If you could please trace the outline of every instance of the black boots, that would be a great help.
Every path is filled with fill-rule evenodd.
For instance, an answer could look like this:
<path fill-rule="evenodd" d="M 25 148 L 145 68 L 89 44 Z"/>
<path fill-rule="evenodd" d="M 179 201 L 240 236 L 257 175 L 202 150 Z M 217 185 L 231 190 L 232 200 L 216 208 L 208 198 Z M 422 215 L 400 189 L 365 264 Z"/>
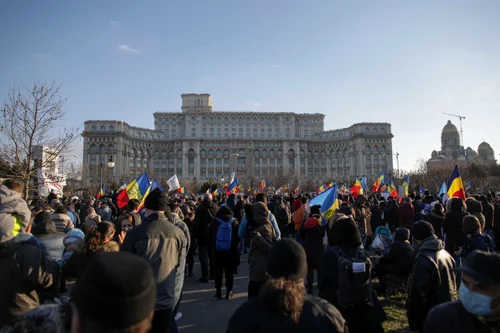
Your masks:
<path fill-rule="evenodd" d="M 217 290 L 215 295 L 214 298 L 215 299 L 221 300 L 222 298 L 222 292 L 219 290 Z M 229 300 L 233 298 L 234 296 L 232 292 L 233 291 L 228 290 L 226 294 L 226 299 Z"/>
<path fill-rule="evenodd" d="M 216 294 L 215 294 L 214 298 L 220 300 L 222 299 L 222 294 L 220 290 L 217 290 Z"/>
<path fill-rule="evenodd" d="M 233 291 L 228 290 L 226 294 L 226 299 L 229 300 L 233 298 L 234 296 L 232 292 Z"/>

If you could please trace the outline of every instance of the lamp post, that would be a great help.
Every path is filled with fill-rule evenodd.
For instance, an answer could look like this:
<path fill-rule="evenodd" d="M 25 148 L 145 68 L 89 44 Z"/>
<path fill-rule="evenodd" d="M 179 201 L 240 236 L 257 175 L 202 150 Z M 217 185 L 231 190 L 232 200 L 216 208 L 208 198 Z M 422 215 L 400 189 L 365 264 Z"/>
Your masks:
<path fill-rule="evenodd" d="M 100 185 L 102 189 L 103 183 L 103 163 L 101 159 L 100 164 Z M 109 161 L 107 163 L 107 167 L 111 169 L 115 166 L 115 162 L 113 161 L 113 157 L 111 154 L 109 157 Z"/>
<path fill-rule="evenodd" d="M 235 179 L 232 179 L 232 164 L 231 157 L 234 156 L 238 157 L 240 155 L 237 153 L 232 153 L 234 154 L 230 154 L 229 159 L 229 166 L 230 176 L 230 180 L 232 181 Z"/>
<path fill-rule="evenodd" d="M 396 178 L 399 178 L 399 155 L 400 155 L 397 151 L 394 155 L 394 153 L 387 153 L 384 155 L 388 156 L 386 155 L 396 156 L 397 165 L 396 174 Z"/>

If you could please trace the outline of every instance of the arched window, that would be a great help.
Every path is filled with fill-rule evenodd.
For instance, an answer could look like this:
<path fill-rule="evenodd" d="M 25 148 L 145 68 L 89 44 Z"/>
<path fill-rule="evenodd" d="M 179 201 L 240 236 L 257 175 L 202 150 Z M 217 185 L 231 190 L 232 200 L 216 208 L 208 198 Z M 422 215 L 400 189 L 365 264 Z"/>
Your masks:
<path fill-rule="evenodd" d="M 91 130 L 92 132 L 96 132 L 97 131 L 97 127 L 95 125 L 93 126 L 92 126 Z"/>
<path fill-rule="evenodd" d="M 197 106 L 201 106 L 201 102 L 200 99 L 197 99 L 197 103 L 196 104 Z"/>
<path fill-rule="evenodd" d="M 365 134 L 370 134 L 370 130 L 367 126 L 365 129 Z"/>
<path fill-rule="evenodd" d="M 238 155 L 245 155 L 245 151 L 242 149 L 240 149 L 238 153 Z"/>
<path fill-rule="evenodd" d="M 105 126 L 102 125 L 100 128 L 100 131 L 103 132 L 105 131 Z"/>
<path fill-rule="evenodd" d="M 109 130 L 110 132 L 114 132 L 115 131 L 114 126 L 109 126 Z"/>
<path fill-rule="evenodd" d="M 373 129 L 373 133 L 376 134 L 378 134 L 378 132 L 377 128 L 374 127 Z"/>
<path fill-rule="evenodd" d="M 386 132 L 385 128 L 382 127 L 380 131 L 382 133 L 380 134 L 385 134 Z"/>

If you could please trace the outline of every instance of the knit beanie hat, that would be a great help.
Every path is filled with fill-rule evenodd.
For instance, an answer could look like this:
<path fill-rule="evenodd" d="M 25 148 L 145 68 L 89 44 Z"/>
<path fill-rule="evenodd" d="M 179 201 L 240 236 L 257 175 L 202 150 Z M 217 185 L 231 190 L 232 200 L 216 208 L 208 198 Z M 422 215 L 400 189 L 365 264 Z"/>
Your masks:
<path fill-rule="evenodd" d="M 149 193 L 145 200 L 144 206 L 148 209 L 156 211 L 164 211 L 167 209 L 168 205 L 168 200 L 166 194 L 162 191 L 158 189 L 155 189 L 155 190 Z"/>
<path fill-rule="evenodd" d="M 420 241 L 432 236 L 435 234 L 433 226 L 428 222 L 424 221 L 418 221 L 413 224 L 413 225 L 411 229 L 411 234 L 416 240 L 420 240 Z"/>
<path fill-rule="evenodd" d="M 84 317 L 108 329 L 123 329 L 139 323 L 146 319 L 155 310 L 156 296 L 156 283 L 150 264 L 142 258 L 126 252 L 102 252 L 91 259 L 78 281 L 72 296 L 79 313 Z"/>
<path fill-rule="evenodd" d="M 328 241 L 331 247 L 333 246 L 359 247 L 362 243 L 361 235 L 359 229 L 357 225 L 352 218 L 348 217 L 341 217 L 334 223 L 328 234 Z"/>
<path fill-rule="evenodd" d="M 291 281 L 297 281 L 303 279 L 307 273 L 307 269 L 306 254 L 303 248 L 299 243 L 292 239 L 288 238 L 279 241 L 274 244 L 269 254 L 267 265 L 267 273 L 273 278 L 284 278 Z"/>

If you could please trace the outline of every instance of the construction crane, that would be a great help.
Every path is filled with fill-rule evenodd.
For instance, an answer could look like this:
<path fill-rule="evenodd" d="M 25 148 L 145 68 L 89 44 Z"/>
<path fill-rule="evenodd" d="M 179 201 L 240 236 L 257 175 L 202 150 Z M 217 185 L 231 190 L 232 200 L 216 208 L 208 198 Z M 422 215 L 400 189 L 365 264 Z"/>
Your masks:
<path fill-rule="evenodd" d="M 443 114 L 459 118 L 460 122 L 460 130 L 461 142 L 461 146 L 463 146 L 463 133 L 462 120 L 467 118 L 465 116 L 455 115 L 456 114 L 444 113 L 443 111 Z"/>

